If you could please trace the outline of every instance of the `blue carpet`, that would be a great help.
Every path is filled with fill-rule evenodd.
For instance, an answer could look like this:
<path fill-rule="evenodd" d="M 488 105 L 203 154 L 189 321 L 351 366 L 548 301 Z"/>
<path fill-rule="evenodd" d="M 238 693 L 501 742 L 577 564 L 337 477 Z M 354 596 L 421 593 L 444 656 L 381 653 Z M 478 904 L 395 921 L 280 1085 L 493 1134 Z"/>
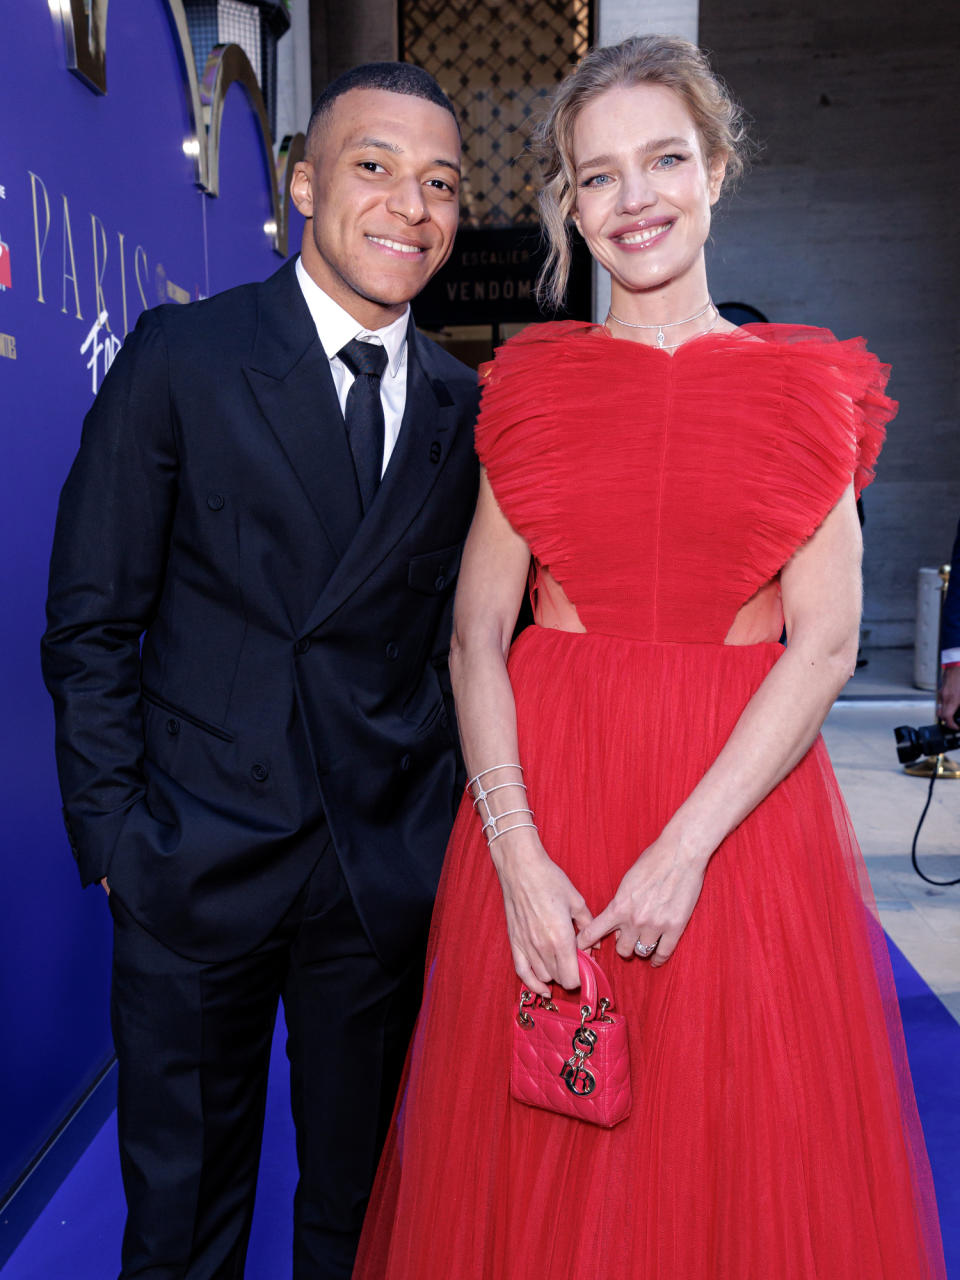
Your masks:
<path fill-rule="evenodd" d="M 123 1202 L 116 1148 L 115 1118 L 110 1117 L 2 1270 L 3 1280 L 113 1280 L 119 1269 L 119 1245 L 123 1221 Z M 889 944 L 919 1108 L 936 1185 L 950 1280 L 960 1280 L 960 1027 L 895 946 Z M 295 1179 L 294 1137 L 290 1117 L 282 1018 L 275 1034 L 266 1128 L 255 1217 L 245 1280 L 281 1280 L 288 1275 L 292 1237 L 291 1208 Z"/>
<path fill-rule="evenodd" d="M 887 940 L 894 973 L 918 1107 L 934 1177 L 949 1280 L 960 1280 L 960 1026 L 894 944 Z"/>

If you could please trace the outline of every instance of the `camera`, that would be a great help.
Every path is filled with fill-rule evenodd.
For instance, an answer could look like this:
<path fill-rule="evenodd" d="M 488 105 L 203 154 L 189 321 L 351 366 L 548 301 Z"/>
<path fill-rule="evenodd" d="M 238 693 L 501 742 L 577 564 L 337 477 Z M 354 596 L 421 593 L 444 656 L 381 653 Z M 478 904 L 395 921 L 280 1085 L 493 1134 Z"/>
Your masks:
<path fill-rule="evenodd" d="M 916 728 L 908 726 L 899 726 L 894 729 L 898 758 L 901 763 L 908 764 L 922 756 L 931 757 L 960 749 L 960 732 L 950 730 L 940 723 Z"/>

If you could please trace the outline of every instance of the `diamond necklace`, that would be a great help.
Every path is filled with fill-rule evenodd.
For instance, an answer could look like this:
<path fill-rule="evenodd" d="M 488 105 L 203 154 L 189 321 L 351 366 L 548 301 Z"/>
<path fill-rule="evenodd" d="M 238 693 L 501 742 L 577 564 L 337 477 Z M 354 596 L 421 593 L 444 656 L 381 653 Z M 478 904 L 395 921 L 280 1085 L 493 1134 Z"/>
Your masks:
<path fill-rule="evenodd" d="M 665 339 L 664 329 L 689 323 L 700 318 L 715 305 L 709 297 L 707 304 L 695 314 L 683 320 L 658 324 L 640 324 L 626 321 L 616 316 L 612 309 L 608 311 L 608 317 L 623 326 L 634 329 L 657 329 L 656 344 L 658 348 L 662 349 L 667 346 Z M 683 343 L 670 344 L 668 349 L 684 344 Z M 713 328 L 719 318 L 719 312 L 711 328 Z M 711 331 L 706 329 L 705 333 Z"/>
<path fill-rule="evenodd" d="M 661 350 L 668 351 L 676 349 L 712 332 L 716 327 L 720 319 L 719 311 L 708 327 L 700 332 L 678 342 L 670 344 L 658 344 L 656 349 Z"/>

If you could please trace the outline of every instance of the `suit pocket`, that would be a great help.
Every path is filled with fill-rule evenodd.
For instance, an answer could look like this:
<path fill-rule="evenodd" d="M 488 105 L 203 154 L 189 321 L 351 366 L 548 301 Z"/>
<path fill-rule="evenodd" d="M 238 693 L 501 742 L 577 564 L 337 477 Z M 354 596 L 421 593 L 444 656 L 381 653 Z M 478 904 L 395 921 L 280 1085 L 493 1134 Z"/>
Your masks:
<path fill-rule="evenodd" d="M 417 592 L 426 595 L 440 595 L 449 589 L 455 581 L 459 571 L 463 547 L 463 542 L 450 547 L 411 558 L 408 567 L 408 585 Z"/>
<path fill-rule="evenodd" d="M 231 733 L 195 715 L 184 708 L 143 687 L 141 694 L 143 700 L 158 709 L 169 713 L 171 717 L 168 727 L 171 732 L 176 732 L 172 727 L 173 721 L 181 720 L 226 743 L 232 743 L 236 740 Z"/>

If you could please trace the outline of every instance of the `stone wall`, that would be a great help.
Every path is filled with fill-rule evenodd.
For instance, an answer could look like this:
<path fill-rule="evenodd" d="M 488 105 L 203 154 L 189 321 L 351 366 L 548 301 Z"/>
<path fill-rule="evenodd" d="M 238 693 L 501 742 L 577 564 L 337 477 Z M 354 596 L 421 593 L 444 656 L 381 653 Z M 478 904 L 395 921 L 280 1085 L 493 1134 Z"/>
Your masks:
<path fill-rule="evenodd" d="M 310 37 L 313 96 L 317 96 L 329 82 L 353 66 L 363 62 L 393 60 L 398 56 L 397 0 L 351 0 L 346 5 L 339 0 L 310 0 Z"/>
<path fill-rule="evenodd" d="M 957 39 L 960 15 L 954 0 L 930 0 L 922 6 L 905 6 L 898 0 L 793 0 L 700 0 L 700 43 L 715 54 L 716 64 L 755 119 L 754 134 L 764 147 L 751 173 L 715 222 L 709 265 L 714 298 L 752 302 L 772 320 L 827 325 L 843 338 L 864 333 L 875 350 L 895 367 L 890 392 L 902 403 L 874 484 L 865 495 L 865 624 L 872 644 L 899 645 L 912 642 L 917 568 L 948 560 L 960 507 L 960 406 L 957 363 L 960 292 L 958 213 Z"/>

